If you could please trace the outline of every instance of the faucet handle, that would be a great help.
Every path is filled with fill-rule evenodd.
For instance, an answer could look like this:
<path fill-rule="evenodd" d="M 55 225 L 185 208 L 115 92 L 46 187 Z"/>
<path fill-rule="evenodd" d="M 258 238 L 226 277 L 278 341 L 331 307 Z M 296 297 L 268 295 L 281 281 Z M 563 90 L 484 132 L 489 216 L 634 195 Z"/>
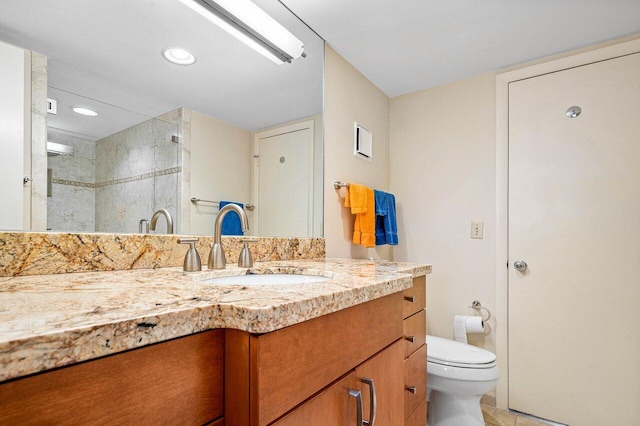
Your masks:
<path fill-rule="evenodd" d="M 139 233 L 143 233 L 148 234 L 149 232 L 149 220 L 142 218 L 139 222 Z"/>
<path fill-rule="evenodd" d="M 200 239 L 196 238 L 180 238 L 176 241 L 180 244 L 191 244 L 186 254 L 183 264 L 183 271 L 190 272 L 201 271 L 202 267 L 200 257 L 195 247 L 195 243 Z"/>
<path fill-rule="evenodd" d="M 255 243 L 259 241 L 256 237 L 252 239 L 242 239 L 243 245 L 240 253 L 238 261 L 238 266 L 242 268 L 249 268 L 253 266 L 253 260 L 251 252 L 248 247 L 248 243 Z"/>

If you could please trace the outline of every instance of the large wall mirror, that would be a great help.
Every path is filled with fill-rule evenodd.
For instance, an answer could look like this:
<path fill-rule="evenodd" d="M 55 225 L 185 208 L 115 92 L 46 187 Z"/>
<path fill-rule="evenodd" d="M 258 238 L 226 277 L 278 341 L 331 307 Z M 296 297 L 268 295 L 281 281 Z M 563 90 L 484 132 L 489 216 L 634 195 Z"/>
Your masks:
<path fill-rule="evenodd" d="M 304 43 L 305 56 L 279 66 L 254 51 L 187 6 L 188 0 L 148 0 L 72 1 L 24 0 L 5 4 L 0 15 L 0 42 L 47 56 L 47 70 L 33 70 L 36 81 L 42 71 L 47 80 L 47 98 L 56 100 L 57 112 L 46 114 L 47 140 L 46 229 L 51 231 L 129 233 L 146 232 L 153 213 L 165 209 L 171 216 L 175 234 L 212 235 L 214 222 L 221 202 L 242 202 L 250 222 L 249 235 L 315 237 L 323 236 L 323 135 L 322 131 L 324 52 L 324 41 L 277 0 L 252 0 Z M 162 56 L 164 48 L 181 47 L 195 54 L 194 65 L 175 65 Z M 170 232 L 165 214 L 161 214 L 156 225 L 156 233 Z M 85 107 L 98 113 L 95 117 L 76 113 L 73 107 Z M 25 164 L 24 176 L 31 177 L 28 158 L 14 160 Z M 11 148 L 0 138 L 3 155 L 11 155 Z M 25 221 L 21 230 L 44 230 Z M 17 230 L 15 226 L 0 222 L 2 230 Z M 28 180 L 19 184 L 24 191 L 31 184 Z M 29 209 L 43 209 L 34 202 Z M 26 209 L 21 205 L 15 205 L 16 211 Z"/>

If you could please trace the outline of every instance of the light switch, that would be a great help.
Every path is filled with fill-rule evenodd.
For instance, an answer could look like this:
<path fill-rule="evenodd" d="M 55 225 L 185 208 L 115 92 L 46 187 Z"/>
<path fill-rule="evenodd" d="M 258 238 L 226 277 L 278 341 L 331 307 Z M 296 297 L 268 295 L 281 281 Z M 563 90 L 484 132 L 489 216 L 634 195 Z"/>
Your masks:
<path fill-rule="evenodd" d="M 47 98 L 47 113 L 55 115 L 57 114 L 57 101 L 53 99 L 49 98 Z"/>
<path fill-rule="evenodd" d="M 471 239 L 483 239 L 483 228 L 484 222 L 482 221 L 472 221 L 471 224 Z"/>

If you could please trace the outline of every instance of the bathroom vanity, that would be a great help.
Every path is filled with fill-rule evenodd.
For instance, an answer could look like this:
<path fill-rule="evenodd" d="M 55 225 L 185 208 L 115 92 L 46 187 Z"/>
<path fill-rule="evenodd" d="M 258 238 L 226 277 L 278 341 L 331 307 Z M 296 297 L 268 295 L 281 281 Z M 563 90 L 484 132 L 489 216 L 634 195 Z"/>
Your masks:
<path fill-rule="evenodd" d="M 375 411 L 376 425 L 426 424 L 426 349 L 424 338 L 425 277 L 431 266 L 393 262 L 328 259 L 320 261 L 294 261 L 264 262 L 251 269 L 255 273 L 299 273 L 329 277 L 328 281 L 298 285 L 209 285 L 202 281 L 213 276 L 247 273 L 245 268 L 187 274 L 173 268 L 151 270 L 51 275 L 3 279 L 3 295 L 10 288 L 16 305 L 0 315 L 6 321 L 0 330 L 1 402 L 0 424 L 59 423 L 137 423 L 240 425 L 356 424 L 360 406 L 363 420 L 369 420 Z M 42 307 L 41 321 L 32 309 L 46 298 L 56 309 Z"/>

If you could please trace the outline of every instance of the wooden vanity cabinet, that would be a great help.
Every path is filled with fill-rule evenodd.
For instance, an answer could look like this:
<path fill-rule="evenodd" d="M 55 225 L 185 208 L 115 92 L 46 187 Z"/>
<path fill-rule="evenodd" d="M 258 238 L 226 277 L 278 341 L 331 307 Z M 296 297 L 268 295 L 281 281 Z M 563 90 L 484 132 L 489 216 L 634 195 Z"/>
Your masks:
<path fill-rule="evenodd" d="M 404 352 L 404 377 L 405 387 L 404 398 L 404 410 L 405 426 L 426 426 L 427 362 L 426 331 L 426 276 L 414 278 L 413 287 L 404 290 L 403 314 Z"/>
<path fill-rule="evenodd" d="M 402 414 L 402 384 L 399 380 L 402 376 L 403 345 L 402 340 L 402 293 L 398 292 L 384 297 L 266 334 L 256 335 L 228 329 L 226 337 L 229 352 L 236 354 L 226 358 L 225 403 L 225 426 L 265 425 L 271 424 L 301 404 L 309 401 L 339 379 L 354 371 L 358 374 L 370 374 L 382 384 L 387 381 L 398 381 L 393 398 L 379 403 L 379 413 L 383 413 L 386 405 Z M 388 346 L 389 359 L 377 360 L 372 357 Z M 234 348 L 248 348 L 248 356 L 235 352 Z M 363 395 L 363 402 L 368 399 L 368 389 Z M 244 387 L 248 383 L 249 391 Z M 385 423 L 376 422 L 381 426 Z"/>
<path fill-rule="evenodd" d="M 426 410 L 426 347 L 417 335 L 424 335 L 424 277 L 413 280 L 418 287 L 389 295 L 266 334 L 254 334 L 232 329 L 217 329 L 5 382 L 0 384 L 0 424 L 207 424 L 216 426 L 309 425 L 356 425 L 357 400 L 348 391 L 360 392 L 364 420 L 370 419 L 370 386 L 365 379 L 372 379 L 376 397 L 376 426 L 424 425 L 422 412 Z M 407 385 L 416 386 L 419 391 L 408 396 Z M 407 341 L 408 332 L 417 336 L 413 343 Z"/>
<path fill-rule="evenodd" d="M 225 406 L 225 422 L 226 426 L 300 425 L 356 425 L 356 400 L 349 391 L 360 392 L 363 409 L 363 420 L 370 420 L 370 386 L 362 379 L 373 379 L 377 403 L 375 424 L 379 426 L 426 425 L 426 319 L 425 315 L 426 293 L 426 281 L 424 277 L 415 278 L 413 288 L 263 335 L 255 335 L 233 330 L 227 330 L 228 355 L 226 359 Z M 239 353 L 234 348 L 242 348 Z"/>

